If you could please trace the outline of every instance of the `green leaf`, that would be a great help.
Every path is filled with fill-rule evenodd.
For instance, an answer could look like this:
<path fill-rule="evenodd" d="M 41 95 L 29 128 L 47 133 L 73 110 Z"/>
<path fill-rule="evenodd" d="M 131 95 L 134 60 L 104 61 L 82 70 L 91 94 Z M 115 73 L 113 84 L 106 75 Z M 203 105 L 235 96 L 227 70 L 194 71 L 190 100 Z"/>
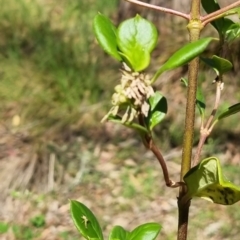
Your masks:
<path fill-rule="evenodd" d="M 167 112 L 167 101 L 165 97 L 159 92 L 157 90 L 154 95 L 149 98 L 150 110 L 148 116 L 145 120 L 146 124 L 151 131 L 157 124 L 158 124 L 162 121 L 165 116 Z"/>
<path fill-rule="evenodd" d="M 151 130 L 157 125 L 161 122 L 166 114 L 162 112 L 158 111 L 156 111 L 152 113 L 151 119 L 150 124 L 151 122 L 150 129 Z"/>
<path fill-rule="evenodd" d="M 229 10 L 221 14 L 221 18 L 215 20 L 210 23 L 215 27 L 218 32 L 220 37 L 221 37 L 224 35 L 225 40 L 227 41 L 231 41 L 230 39 L 232 38 L 228 35 L 232 33 L 226 33 L 226 29 L 231 25 L 235 23 L 234 22 L 228 18 L 224 17 L 227 16 L 228 16 L 236 14 L 240 15 L 240 7 L 238 7 Z M 203 8 L 204 8 L 207 13 L 211 13 L 216 11 L 220 9 L 220 7 L 216 0 L 201 0 Z M 237 31 L 237 29 L 234 30 Z M 233 34 L 234 35 L 237 33 Z M 232 35 L 231 37 L 233 37 Z"/>
<path fill-rule="evenodd" d="M 228 43 L 229 42 L 233 41 L 239 38 L 240 36 L 240 23 L 231 23 L 233 24 L 228 23 L 230 24 L 226 27 L 225 32 L 225 39 Z M 232 22 L 232 21 L 228 19 L 228 20 Z"/>
<path fill-rule="evenodd" d="M 109 236 L 109 240 L 127 240 L 129 236 L 130 233 L 123 228 L 124 227 L 118 226 L 114 226 L 114 227 L 111 232 Z"/>
<path fill-rule="evenodd" d="M 204 117 L 205 113 L 206 103 L 205 105 L 205 100 L 202 90 L 200 86 L 199 85 L 197 89 L 196 104 L 202 118 Z"/>
<path fill-rule="evenodd" d="M 157 223 L 146 223 L 141 225 L 136 228 L 130 233 L 129 240 L 155 240 L 158 235 L 161 229 L 161 225 Z"/>
<path fill-rule="evenodd" d="M 156 27 L 150 22 L 138 15 L 136 17 L 132 18 L 121 23 L 117 30 L 117 44 L 122 53 L 123 58 L 130 64 L 134 71 L 141 71 L 145 69 L 149 65 L 150 61 L 150 54 L 155 47 L 157 42 L 158 35 Z"/>
<path fill-rule="evenodd" d="M 118 123 L 130 128 L 135 130 L 139 133 L 141 134 L 145 134 L 148 133 L 148 130 L 142 126 L 138 124 L 133 122 L 129 122 L 127 121 L 123 123 L 122 120 L 122 118 L 117 115 L 117 116 L 110 115 L 108 118 L 108 120 L 114 122 L 114 123 Z"/>
<path fill-rule="evenodd" d="M 118 52 L 117 45 L 116 32 L 116 28 L 110 20 L 105 16 L 99 13 L 99 14 L 95 16 L 93 26 L 95 35 L 98 41 L 98 42 L 105 52 L 107 53 L 119 61 L 122 61 L 122 58 Z"/>
<path fill-rule="evenodd" d="M 79 202 L 74 200 L 70 200 L 71 214 L 71 216 L 76 227 L 85 239 L 92 240 L 103 240 L 103 236 L 101 228 L 96 218 L 90 209 L 89 209 L 83 204 Z"/>
<path fill-rule="evenodd" d="M 203 57 L 199 58 L 205 63 L 214 69 L 218 76 L 223 74 L 231 70 L 233 66 L 231 62 L 226 59 L 219 57 L 215 55 L 213 55 L 212 58 L 201 58 Z"/>
<path fill-rule="evenodd" d="M 181 78 L 181 82 L 183 82 L 186 88 L 187 86 L 188 88 L 188 79 L 187 79 L 183 77 Z"/>
<path fill-rule="evenodd" d="M 153 96 L 152 95 L 149 99 L 150 109 L 151 111 L 155 110 L 155 109 L 160 107 L 159 104 L 159 102 L 165 97 L 158 91 L 156 91 Z M 167 106 L 164 106 L 164 111 L 167 111 Z"/>
<path fill-rule="evenodd" d="M 222 32 L 223 30 L 224 36 L 227 30 L 228 31 L 234 23 L 231 19 L 225 18 L 224 17 L 224 22 Z"/>
<path fill-rule="evenodd" d="M 231 106 L 219 115 L 217 119 L 220 120 L 224 118 L 228 117 L 239 112 L 240 112 L 240 103 L 238 103 L 236 104 Z"/>
<path fill-rule="evenodd" d="M 181 48 L 170 57 L 167 62 L 163 64 L 159 70 L 157 71 L 152 80 L 152 84 L 163 72 L 170 70 L 171 70 L 186 64 L 199 55 L 206 49 L 209 44 L 213 39 L 214 38 L 204 38 L 187 44 Z"/>
<path fill-rule="evenodd" d="M 136 72 L 139 72 L 143 70 L 149 66 L 150 62 L 150 56 L 149 52 L 148 52 L 143 49 L 139 49 L 134 52 L 132 52 L 128 54 L 124 54 L 120 52 L 120 54 L 124 60 L 125 63 L 132 69 Z"/>
<path fill-rule="evenodd" d="M 216 0 L 201 0 L 202 6 L 204 9 L 208 14 L 216 11 L 220 9 L 220 7 Z M 220 36 L 222 33 L 222 29 L 224 25 L 224 19 L 222 18 L 218 19 L 217 19 L 211 22 L 211 23 L 215 28 L 218 32 Z"/>
<path fill-rule="evenodd" d="M 240 187 L 233 184 L 225 179 L 222 174 L 222 170 L 218 159 L 214 157 L 210 157 L 201 161 L 199 164 L 194 167 L 184 176 L 184 180 L 187 186 L 188 190 L 187 195 L 189 198 L 196 197 L 200 197 L 218 204 L 226 205 L 230 205 L 235 203 L 240 200 Z"/>

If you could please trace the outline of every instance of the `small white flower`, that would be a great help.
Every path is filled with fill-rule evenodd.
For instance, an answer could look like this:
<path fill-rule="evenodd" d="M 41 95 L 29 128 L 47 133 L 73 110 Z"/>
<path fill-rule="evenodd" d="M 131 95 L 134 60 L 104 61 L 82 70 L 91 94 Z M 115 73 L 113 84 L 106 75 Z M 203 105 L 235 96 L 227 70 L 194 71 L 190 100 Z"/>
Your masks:
<path fill-rule="evenodd" d="M 128 121 L 131 122 L 138 114 L 142 114 L 147 118 L 150 107 L 147 101 L 148 98 L 154 94 L 154 91 L 151 85 L 149 77 L 145 73 L 134 72 L 123 62 L 123 69 L 121 69 L 122 75 L 120 84 L 115 87 L 115 92 L 112 96 L 112 104 L 113 106 L 108 113 L 103 119 L 104 122 L 110 115 L 116 116 L 121 108 L 122 107 L 127 108 L 124 113 L 121 121 L 124 123 Z"/>

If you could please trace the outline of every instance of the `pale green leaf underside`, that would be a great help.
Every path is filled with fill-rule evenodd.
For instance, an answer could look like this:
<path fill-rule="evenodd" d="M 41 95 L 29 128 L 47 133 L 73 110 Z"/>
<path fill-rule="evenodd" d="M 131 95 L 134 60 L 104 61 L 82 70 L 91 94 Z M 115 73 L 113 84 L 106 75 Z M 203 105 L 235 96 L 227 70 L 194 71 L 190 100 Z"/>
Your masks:
<path fill-rule="evenodd" d="M 233 184 L 225 179 L 222 174 L 222 170 L 218 159 L 214 157 L 210 157 L 201 161 L 198 165 L 193 168 L 184 176 L 184 180 L 187 185 L 188 189 L 188 193 L 187 193 L 189 197 L 200 197 L 211 201 L 218 204 L 226 205 L 230 205 L 235 203 L 240 200 L 240 187 Z"/>
<path fill-rule="evenodd" d="M 202 62 L 203 61 L 208 65 L 214 69 L 217 74 L 217 75 L 221 75 L 231 70 L 232 68 L 233 67 L 231 62 L 226 59 L 219 57 L 215 55 L 213 55 L 212 58 L 201 58 Z"/>

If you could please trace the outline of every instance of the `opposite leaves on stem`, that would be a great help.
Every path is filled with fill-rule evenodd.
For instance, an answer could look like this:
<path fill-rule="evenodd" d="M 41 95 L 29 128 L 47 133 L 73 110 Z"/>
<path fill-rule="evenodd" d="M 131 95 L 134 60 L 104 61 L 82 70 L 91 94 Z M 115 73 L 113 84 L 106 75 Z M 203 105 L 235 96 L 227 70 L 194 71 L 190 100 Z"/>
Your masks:
<path fill-rule="evenodd" d="M 155 26 L 150 22 L 138 15 L 121 23 L 117 29 L 108 18 L 101 14 L 98 14 L 94 19 L 94 29 L 95 35 L 102 49 L 117 60 L 126 63 L 134 72 L 139 72 L 145 69 L 149 66 L 150 62 L 150 54 L 155 47 L 157 42 L 158 36 L 157 30 Z"/>

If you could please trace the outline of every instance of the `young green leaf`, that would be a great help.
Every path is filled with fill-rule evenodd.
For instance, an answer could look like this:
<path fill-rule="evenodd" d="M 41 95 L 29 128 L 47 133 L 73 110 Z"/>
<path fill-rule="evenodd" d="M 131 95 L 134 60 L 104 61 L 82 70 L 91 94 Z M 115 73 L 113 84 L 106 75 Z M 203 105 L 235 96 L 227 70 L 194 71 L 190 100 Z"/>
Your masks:
<path fill-rule="evenodd" d="M 138 15 L 135 17 L 127 20 L 121 23 L 117 30 L 117 44 L 122 53 L 122 56 L 125 57 L 135 72 L 136 71 L 141 71 L 145 69 L 149 65 L 150 61 L 150 54 L 155 47 L 157 42 L 158 35 L 156 27 L 150 22 Z"/>
<path fill-rule="evenodd" d="M 181 66 L 186 64 L 196 57 L 200 55 L 207 47 L 209 44 L 213 39 L 213 38 L 208 37 L 210 38 L 204 38 L 187 44 L 174 53 L 167 61 L 167 62 L 163 64 L 159 70 L 157 71 L 152 80 L 152 83 L 156 81 L 156 80 L 163 72 L 174 69 Z"/>
<path fill-rule="evenodd" d="M 223 176 L 222 171 L 219 160 L 215 157 L 211 157 L 201 161 L 198 165 L 194 167 L 184 176 L 184 180 L 187 186 L 188 190 L 187 194 L 188 198 L 196 197 L 200 197 L 218 204 L 226 205 L 230 205 L 235 203 L 240 200 L 240 187 L 233 184 L 226 180 Z"/>
<path fill-rule="evenodd" d="M 150 130 L 151 130 L 162 121 L 166 114 L 162 112 L 158 111 L 154 111 L 151 115 L 150 126 Z"/>
<path fill-rule="evenodd" d="M 114 227 L 111 232 L 109 236 L 109 240 L 127 240 L 130 234 L 130 232 L 125 230 L 123 227 L 119 226 L 114 226 Z"/>
<path fill-rule="evenodd" d="M 229 29 L 230 27 L 231 29 L 231 27 L 234 23 L 231 19 L 225 18 L 224 17 L 224 22 L 222 32 L 223 30 L 224 36 Z"/>
<path fill-rule="evenodd" d="M 183 77 L 182 76 L 181 81 L 184 85 L 186 87 L 188 87 L 188 79 L 187 79 Z"/>
<path fill-rule="evenodd" d="M 79 202 L 74 200 L 70 200 L 70 206 L 71 216 L 76 227 L 85 239 L 103 240 L 103 236 L 101 228 L 96 218 L 90 209 L 89 209 L 83 204 Z"/>
<path fill-rule="evenodd" d="M 199 85 L 197 89 L 196 103 L 197 107 L 202 118 L 204 118 L 206 105 L 205 102 L 204 96 L 202 90 L 202 89 Z"/>
<path fill-rule="evenodd" d="M 216 11 L 220 9 L 220 7 L 216 0 L 201 0 L 202 6 L 204 9 L 208 14 Z M 223 18 L 219 18 L 221 19 L 217 19 L 211 22 L 211 23 L 215 28 L 218 32 L 220 36 L 222 34 L 222 30 L 224 23 L 224 22 Z"/>
<path fill-rule="evenodd" d="M 240 112 L 240 103 L 238 103 L 236 104 L 231 106 L 219 115 L 217 119 L 220 120 L 224 118 L 228 117 L 239 112 Z"/>
<path fill-rule="evenodd" d="M 116 36 L 116 28 L 110 20 L 105 16 L 99 13 L 99 14 L 95 16 L 93 26 L 95 35 L 98 41 L 98 42 L 105 52 L 107 53 L 119 61 L 122 61 L 122 58 L 118 52 Z"/>
<path fill-rule="evenodd" d="M 146 124 L 151 131 L 157 124 L 158 124 L 162 121 L 165 116 L 167 112 L 167 101 L 165 97 L 159 92 L 157 90 L 154 95 L 149 98 L 150 110 L 148 116 L 145 120 Z"/>
<path fill-rule="evenodd" d="M 216 0 L 201 0 L 201 2 L 202 6 L 207 13 L 211 13 L 216 11 L 221 9 L 220 8 L 220 7 Z"/>
<path fill-rule="evenodd" d="M 141 48 L 140 48 L 134 52 L 130 52 L 127 54 L 122 54 L 124 53 L 120 52 L 121 57 L 125 60 L 123 61 L 136 72 L 139 72 L 145 69 L 149 66 L 150 62 L 150 56 L 149 52 L 148 52 Z"/>
<path fill-rule="evenodd" d="M 218 76 L 223 74 L 231 70 L 233 66 L 231 62 L 226 59 L 219 57 L 215 55 L 213 55 L 212 58 L 205 58 L 201 57 L 200 59 L 206 64 L 213 68 Z"/>
<path fill-rule="evenodd" d="M 167 106 L 162 106 L 164 108 L 161 108 L 161 107 L 161 103 L 159 107 L 159 105 L 160 101 L 165 97 L 158 91 L 156 91 L 153 96 L 152 96 L 149 98 L 150 110 L 153 111 L 157 108 L 158 109 L 160 108 L 165 112 L 167 112 Z"/>
<path fill-rule="evenodd" d="M 158 235 L 161 229 L 161 225 L 157 223 L 145 223 L 147 224 L 143 224 L 134 229 L 130 234 L 130 235 L 128 239 L 131 240 L 155 240 Z"/>
<path fill-rule="evenodd" d="M 233 41 L 239 38 L 240 36 L 240 23 L 233 23 L 229 18 L 228 20 L 232 22 L 231 26 L 229 22 L 229 26 L 226 27 L 225 32 L 225 39 L 228 43 L 229 42 Z"/>

